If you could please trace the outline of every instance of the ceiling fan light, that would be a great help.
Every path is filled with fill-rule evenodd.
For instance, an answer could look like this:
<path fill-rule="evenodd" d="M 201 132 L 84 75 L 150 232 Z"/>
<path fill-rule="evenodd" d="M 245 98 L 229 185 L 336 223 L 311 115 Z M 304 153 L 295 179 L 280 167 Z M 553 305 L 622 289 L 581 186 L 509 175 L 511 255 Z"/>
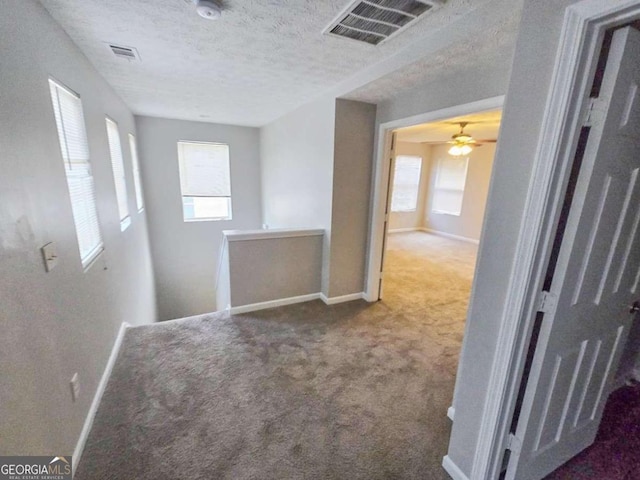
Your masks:
<path fill-rule="evenodd" d="M 470 154 L 473 149 L 473 147 L 469 145 L 465 144 L 455 144 L 449 148 L 448 153 L 452 156 L 458 157 L 460 156 L 464 156 Z"/>
<path fill-rule="evenodd" d="M 459 156 L 463 155 L 461 147 L 457 145 L 453 145 L 453 146 L 449 148 L 448 153 L 453 156 Z"/>

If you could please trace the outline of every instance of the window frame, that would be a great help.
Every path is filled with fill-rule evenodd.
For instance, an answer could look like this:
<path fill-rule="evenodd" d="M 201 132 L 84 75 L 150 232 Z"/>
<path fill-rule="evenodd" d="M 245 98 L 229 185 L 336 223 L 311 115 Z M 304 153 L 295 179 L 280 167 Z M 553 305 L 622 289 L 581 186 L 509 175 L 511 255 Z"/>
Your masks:
<path fill-rule="evenodd" d="M 91 160 L 91 154 L 87 130 L 87 123 L 84 116 L 84 108 L 81 95 L 52 76 L 48 77 L 49 92 L 52 108 L 53 118 L 57 136 L 58 149 L 63 165 L 69 202 L 71 209 L 80 262 L 84 272 L 88 271 L 105 248 L 102 232 L 95 185 Z M 87 156 L 86 161 L 80 162 L 86 165 L 87 172 L 83 177 L 89 181 L 91 189 L 91 196 L 83 197 L 84 205 L 74 205 L 71 186 L 68 166 L 71 162 L 66 129 L 58 89 L 77 99 L 79 104 L 80 120 Z M 83 241 L 80 235 L 77 212 L 80 207 L 86 207 L 87 203 L 92 211 L 95 221 L 95 230 L 93 234 L 98 240 L 83 256 L 81 245 Z M 65 145 L 60 141 L 63 137 Z M 57 121 L 60 116 L 60 122 Z"/>
<path fill-rule="evenodd" d="M 115 190 L 121 232 L 123 232 L 131 225 L 132 221 L 129 205 L 129 197 L 127 189 L 126 172 L 124 164 L 124 157 L 122 148 L 122 144 L 119 125 L 114 119 L 107 115 L 105 117 L 105 123 L 107 135 L 108 148 L 112 174 Z M 111 123 L 115 129 L 115 133 L 119 149 L 119 158 L 114 156 L 114 152 L 111 147 L 111 137 L 109 127 Z M 120 167 L 122 174 L 120 190 L 119 188 L 116 167 Z M 120 208 L 122 204 L 126 210 L 124 217 Z M 124 198 L 120 198 L 121 193 Z M 120 165 L 115 164 L 119 161 Z"/>
<path fill-rule="evenodd" d="M 469 156 L 459 157 L 440 156 L 437 161 L 434 181 L 433 186 L 433 192 L 431 196 L 431 213 L 441 215 L 447 215 L 460 217 L 462 213 L 464 205 L 464 200 L 469 167 Z M 457 160 L 464 160 L 465 164 L 464 169 L 463 184 L 461 189 L 447 188 L 438 187 L 438 181 L 441 174 L 441 166 L 443 162 L 448 160 L 450 161 Z M 435 202 L 435 197 L 438 192 L 455 192 L 460 194 L 460 206 L 457 212 L 438 209 L 434 208 Z"/>
<path fill-rule="evenodd" d="M 137 139 L 133 133 L 128 133 L 129 146 L 132 165 L 132 169 L 136 199 L 136 205 L 138 213 L 141 213 L 145 207 L 141 175 L 137 145 Z"/>
<path fill-rule="evenodd" d="M 405 155 L 399 154 L 395 156 L 393 167 L 393 182 L 392 186 L 390 210 L 393 213 L 412 213 L 417 212 L 420 200 L 420 188 L 422 183 L 422 179 L 424 160 L 422 156 L 416 155 Z M 396 184 L 398 161 L 399 158 L 419 159 L 419 165 L 415 199 L 415 203 L 414 207 L 407 209 L 394 208 L 394 200 L 397 190 Z"/>
<path fill-rule="evenodd" d="M 185 223 L 190 222 L 225 221 L 231 221 L 233 218 L 232 190 L 231 169 L 231 149 L 229 143 L 220 142 L 193 140 L 177 140 L 178 163 L 180 190 L 182 209 L 182 218 Z M 230 194 L 227 196 L 185 195 L 182 189 L 182 181 L 184 173 L 184 162 L 182 154 L 181 144 L 200 145 L 209 145 L 222 146 L 226 147 L 227 153 L 226 161 L 229 174 L 228 190 Z M 197 217 L 189 218 L 185 216 L 185 199 L 196 199 L 198 198 L 225 198 L 227 201 L 227 216 L 213 217 Z"/>

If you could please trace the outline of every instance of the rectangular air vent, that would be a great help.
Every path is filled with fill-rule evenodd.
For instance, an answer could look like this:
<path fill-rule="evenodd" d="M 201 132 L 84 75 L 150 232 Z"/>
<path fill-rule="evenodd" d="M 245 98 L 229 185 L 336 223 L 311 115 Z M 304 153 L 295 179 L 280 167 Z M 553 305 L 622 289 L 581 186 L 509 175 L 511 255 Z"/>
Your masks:
<path fill-rule="evenodd" d="M 116 57 L 124 59 L 131 61 L 140 61 L 139 55 L 136 49 L 132 47 L 129 47 L 112 44 L 106 44 L 109 48 Z"/>
<path fill-rule="evenodd" d="M 357 0 L 351 4 L 325 29 L 324 33 L 343 37 L 376 45 L 395 35 L 406 28 L 413 22 L 428 12 L 443 4 L 445 0 Z"/>

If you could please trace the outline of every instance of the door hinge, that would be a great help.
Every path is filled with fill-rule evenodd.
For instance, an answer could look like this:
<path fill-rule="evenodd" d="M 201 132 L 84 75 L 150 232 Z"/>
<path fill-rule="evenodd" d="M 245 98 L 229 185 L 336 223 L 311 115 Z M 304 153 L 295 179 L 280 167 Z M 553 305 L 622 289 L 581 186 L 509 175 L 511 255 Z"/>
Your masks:
<path fill-rule="evenodd" d="M 548 313 L 552 312 L 555 308 L 557 304 L 557 296 L 551 292 L 545 291 L 541 291 L 538 301 L 538 306 L 537 311 L 544 313 Z"/>
<path fill-rule="evenodd" d="M 594 98 L 590 98 L 583 116 L 583 121 L 582 125 L 585 127 L 591 127 L 597 124 L 601 123 L 604 118 L 606 103 L 604 100 L 599 97 Z"/>
<path fill-rule="evenodd" d="M 507 436 L 507 440 L 506 449 L 510 450 L 513 453 L 519 453 L 522 447 L 522 442 L 515 434 L 511 433 Z"/>
<path fill-rule="evenodd" d="M 389 221 L 389 213 L 385 213 L 384 221 L 387 222 Z"/>

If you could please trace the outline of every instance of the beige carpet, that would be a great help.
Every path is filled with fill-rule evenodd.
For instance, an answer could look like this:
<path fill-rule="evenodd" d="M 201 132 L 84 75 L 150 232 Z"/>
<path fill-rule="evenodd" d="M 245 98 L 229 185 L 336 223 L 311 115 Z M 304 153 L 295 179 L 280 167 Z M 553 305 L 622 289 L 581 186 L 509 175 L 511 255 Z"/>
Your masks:
<path fill-rule="evenodd" d="M 385 301 L 372 304 L 360 301 L 328 307 L 318 301 L 243 315 L 215 314 L 129 329 L 81 459 L 76 479 L 448 479 L 440 465 L 447 446 L 450 426 L 445 409 L 450 405 L 475 254 L 474 246 L 419 233 L 391 235 Z"/>

